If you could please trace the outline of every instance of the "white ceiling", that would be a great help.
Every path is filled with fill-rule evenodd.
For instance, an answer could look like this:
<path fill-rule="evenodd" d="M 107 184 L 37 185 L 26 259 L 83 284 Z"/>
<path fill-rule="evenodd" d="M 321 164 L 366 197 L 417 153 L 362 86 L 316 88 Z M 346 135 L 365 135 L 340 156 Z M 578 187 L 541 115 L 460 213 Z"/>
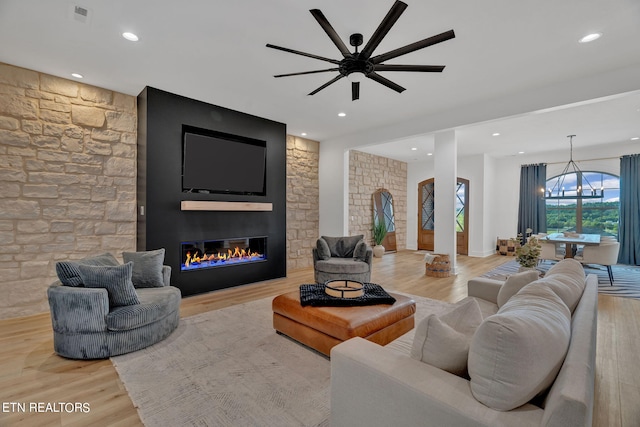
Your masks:
<path fill-rule="evenodd" d="M 494 157 L 503 157 L 553 151 L 559 151 L 561 158 L 569 159 L 569 135 L 577 135 L 573 138 L 574 160 L 589 158 L 580 152 L 582 148 L 606 145 L 617 150 L 636 153 L 640 151 L 640 140 L 630 140 L 640 136 L 640 90 L 604 99 L 600 99 L 578 105 L 571 105 L 523 114 L 456 128 L 456 137 L 459 152 L 466 156 L 488 154 Z M 360 147 L 359 150 L 408 162 L 427 161 L 434 151 L 434 134 L 426 134 L 400 139 L 382 144 Z"/>
<path fill-rule="evenodd" d="M 601 75 L 622 76 L 610 85 L 628 94 L 528 114 L 520 110 L 517 115 L 484 123 L 456 126 L 458 142 L 466 154 L 487 153 L 498 156 L 566 147 L 566 134 L 577 134 L 574 147 L 604 144 L 628 144 L 631 137 L 640 136 L 640 75 L 621 71 L 640 67 L 640 2 L 636 0 L 541 0 L 534 2 L 503 0 L 406 0 L 409 6 L 374 53 L 379 54 L 453 28 L 456 38 L 395 59 L 388 63 L 446 65 L 444 73 L 380 73 L 408 89 L 400 94 L 368 79 L 361 85 L 360 100 L 352 102 L 348 79 L 341 80 L 313 96 L 305 95 L 336 76 L 334 72 L 274 79 L 275 74 L 330 68 L 329 63 L 266 48 L 266 42 L 339 60 L 340 53 L 308 11 L 319 7 L 347 45 L 350 33 L 361 32 L 366 42 L 391 6 L 393 0 L 239 0 L 229 1 L 197 0 L 182 1 L 138 0 L 0 0 L 0 61 L 67 78 L 74 72 L 84 74 L 83 82 L 135 96 L 147 85 L 199 100 L 286 123 L 288 133 L 321 141 L 339 139 L 403 122 L 485 103 L 499 104 L 499 100 L 518 93 L 536 93 L 538 88 L 555 87 Z M 385 137 L 385 145 L 363 149 L 407 161 L 422 160 L 433 147 L 433 136 Z M 576 43 L 581 36 L 596 31 L 603 32 L 603 38 L 588 44 Z M 71 12 L 75 4 L 89 10 L 87 22 L 79 22 Z M 120 37 L 123 31 L 135 32 L 141 39 L 134 43 Z M 583 101 L 577 88 L 570 99 Z M 347 117 L 336 116 L 341 110 Z"/>

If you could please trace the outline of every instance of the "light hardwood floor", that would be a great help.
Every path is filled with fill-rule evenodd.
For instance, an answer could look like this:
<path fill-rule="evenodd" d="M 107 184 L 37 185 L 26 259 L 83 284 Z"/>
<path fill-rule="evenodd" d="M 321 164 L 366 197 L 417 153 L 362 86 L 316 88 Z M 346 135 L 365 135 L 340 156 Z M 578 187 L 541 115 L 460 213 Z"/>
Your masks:
<path fill-rule="evenodd" d="M 0 426 L 142 426 L 136 411 L 110 360 L 92 361 L 74 361 L 59 357 L 53 351 L 51 325 L 48 313 L 23 318 L 0 321 L 0 400 L 4 406 L 0 410 Z M 594 426 L 611 427 L 640 426 L 640 369 L 638 365 L 640 354 L 640 300 L 627 299 L 600 295 L 599 300 L 598 345 L 596 367 Z M 465 298 L 467 280 L 480 275 L 509 260 L 498 255 L 485 258 L 458 257 L 458 275 L 445 278 L 425 277 L 422 256 L 412 251 L 404 251 L 375 259 L 372 280 L 388 289 L 451 302 Z M 182 317 L 188 316 L 266 297 L 297 289 L 300 283 L 313 283 L 313 270 L 308 268 L 288 273 L 288 277 L 185 298 L 181 306 Z M 29 412 L 29 403 L 45 403 L 67 402 L 87 402 L 91 408 L 89 413 Z M 26 412 L 11 411 L 11 402 L 27 404 Z"/>

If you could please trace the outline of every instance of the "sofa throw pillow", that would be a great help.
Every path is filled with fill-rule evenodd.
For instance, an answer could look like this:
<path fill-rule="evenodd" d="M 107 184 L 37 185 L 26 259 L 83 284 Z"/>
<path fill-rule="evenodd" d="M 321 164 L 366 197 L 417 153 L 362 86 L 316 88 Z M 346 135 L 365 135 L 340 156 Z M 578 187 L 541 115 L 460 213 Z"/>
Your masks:
<path fill-rule="evenodd" d="M 537 270 L 528 270 L 509 276 L 500 289 L 497 298 L 497 303 L 498 307 L 502 307 L 508 300 L 525 286 L 539 278 L 539 274 Z"/>
<path fill-rule="evenodd" d="M 132 282 L 136 288 L 143 288 L 160 287 L 164 286 L 164 281 L 162 269 L 164 263 L 165 253 L 165 248 L 155 250 L 136 252 L 123 252 L 123 259 L 125 263 L 132 261 L 133 265 Z"/>
<path fill-rule="evenodd" d="M 485 319 L 477 329 L 471 340 L 468 361 L 468 369 L 472 394 L 478 401 L 491 408 L 501 411 L 508 411 L 523 405 L 547 389 L 554 381 L 564 361 L 571 337 L 571 315 L 568 308 L 558 296 L 541 281 L 537 281 L 526 286 L 510 299 L 496 314 Z"/>
<path fill-rule="evenodd" d="M 364 235 L 358 235 L 354 236 L 341 237 L 337 237 L 321 236 L 327 243 L 332 257 L 349 258 L 353 257 L 353 253 L 356 245 L 359 241 L 363 239 Z"/>
<path fill-rule="evenodd" d="M 139 304 L 140 302 L 132 282 L 133 263 L 129 262 L 125 264 L 116 266 L 102 266 L 80 265 L 78 267 L 84 285 L 88 288 L 106 288 L 108 295 L 110 307 L 115 307 Z"/>
<path fill-rule="evenodd" d="M 356 244 L 353 255 L 353 258 L 362 261 L 366 261 L 367 252 L 368 246 L 364 240 L 362 239 Z"/>
<path fill-rule="evenodd" d="M 542 280 L 560 297 L 570 310 L 573 313 L 581 298 L 586 284 L 584 269 L 581 263 L 573 259 L 566 259 L 557 263 L 550 269 Z"/>
<path fill-rule="evenodd" d="M 439 316 L 432 314 L 418 323 L 410 353 L 411 357 L 459 376 L 464 376 L 467 372 L 467 363 L 470 341 L 476 329 L 482 322 L 482 314 L 477 301 L 473 297 L 459 302 L 452 310 Z"/>
<path fill-rule="evenodd" d="M 330 248 L 329 247 L 327 241 L 323 238 L 322 237 L 317 240 L 316 245 L 317 253 L 320 260 L 328 260 L 331 256 Z"/>
<path fill-rule="evenodd" d="M 78 267 L 80 265 L 109 266 L 115 266 L 120 265 L 118 261 L 111 253 L 104 253 L 99 255 L 84 258 L 79 260 L 69 261 L 60 261 L 56 263 L 56 273 L 61 283 L 66 286 L 78 287 L 83 285 L 83 284 Z"/>
<path fill-rule="evenodd" d="M 539 282 L 543 283 L 557 295 L 558 295 L 569 309 L 571 313 L 573 313 L 581 299 L 585 284 L 584 279 L 580 282 L 578 282 L 568 276 L 562 275 L 553 275 L 553 276 L 540 279 Z"/>
<path fill-rule="evenodd" d="M 581 263 L 576 260 L 571 258 L 567 258 L 560 261 L 555 264 L 549 269 L 545 275 L 545 277 L 551 275 L 558 274 L 569 275 L 584 280 L 585 276 L 584 269 Z"/>

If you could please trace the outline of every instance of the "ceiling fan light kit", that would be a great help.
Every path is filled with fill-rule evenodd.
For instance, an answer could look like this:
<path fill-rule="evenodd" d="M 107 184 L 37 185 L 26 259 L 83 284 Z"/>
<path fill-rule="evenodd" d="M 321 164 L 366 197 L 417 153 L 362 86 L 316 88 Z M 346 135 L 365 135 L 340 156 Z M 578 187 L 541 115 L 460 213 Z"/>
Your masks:
<path fill-rule="evenodd" d="M 450 30 L 373 57 L 373 53 L 407 7 L 406 3 L 396 0 L 391 8 L 360 53 L 358 49 L 364 42 L 362 34 L 354 33 L 349 38 L 350 45 L 354 47 L 354 53 L 349 50 L 322 12 L 316 8 L 309 11 L 311 13 L 344 57 L 339 60 L 324 57 L 267 43 L 267 47 L 331 63 L 337 67 L 317 70 L 275 75 L 276 78 L 337 71 L 338 75 L 323 85 L 308 94 L 313 95 L 344 77 L 348 77 L 352 86 L 352 101 L 359 99 L 360 89 L 360 80 L 365 77 L 377 82 L 399 93 L 403 92 L 405 88 L 378 74 L 378 72 L 394 71 L 415 72 L 442 72 L 446 66 L 438 65 L 412 65 L 382 64 L 386 61 L 424 48 L 451 39 L 455 37 L 454 31 Z"/>

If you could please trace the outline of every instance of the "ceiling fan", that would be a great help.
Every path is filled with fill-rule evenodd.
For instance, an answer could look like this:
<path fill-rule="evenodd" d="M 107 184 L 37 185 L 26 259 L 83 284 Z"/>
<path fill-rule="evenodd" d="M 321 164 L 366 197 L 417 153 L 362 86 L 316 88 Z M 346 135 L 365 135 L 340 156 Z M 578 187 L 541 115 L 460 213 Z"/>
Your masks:
<path fill-rule="evenodd" d="M 406 89 L 377 73 L 384 71 L 436 72 L 442 72 L 445 66 L 437 65 L 408 65 L 382 64 L 386 61 L 450 39 L 455 37 L 454 31 L 450 30 L 376 56 L 371 55 L 407 7 L 406 3 L 396 0 L 387 14 L 362 50 L 358 53 L 358 48 L 363 42 L 363 36 L 359 33 L 352 34 L 349 39 L 350 45 L 355 47 L 355 51 L 351 53 L 323 14 L 319 9 L 312 9 L 310 12 L 343 55 L 343 59 L 337 60 L 270 44 L 265 45 L 267 47 L 324 61 L 337 65 L 337 67 L 325 69 L 285 74 L 274 75 L 275 78 L 338 71 L 339 75 L 307 95 L 313 95 L 344 77 L 359 73 L 399 93 Z M 359 100 L 360 82 L 353 79 L 352 84 L 352 101 Z"/>

